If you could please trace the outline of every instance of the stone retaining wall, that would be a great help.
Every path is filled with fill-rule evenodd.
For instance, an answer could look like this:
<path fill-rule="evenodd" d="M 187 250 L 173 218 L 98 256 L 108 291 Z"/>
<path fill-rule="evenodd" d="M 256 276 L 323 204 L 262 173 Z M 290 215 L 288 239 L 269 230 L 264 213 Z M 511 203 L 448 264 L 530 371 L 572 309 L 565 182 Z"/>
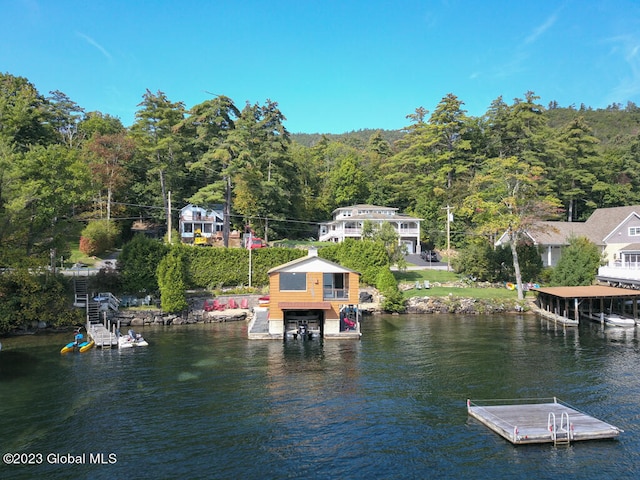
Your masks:
<path fill-rule="evenodd" d="M 251 320 L 252 314 L 251 303 L 249 309 L 229 309 L 221 311 L 206 312 L 202 310 L 203 299 L 192 303 L 190 311 L 180 315 L 164 313 L 160 310 L 129 311 L 123 310 L 116 313 L 111 317 L 111 322 L 115 323 L 119 321 L 121 326 L 167 325 L 177 325 L 197 323 L 208 323 Z M 517 300 L 508 300 L 500 301 L 470 298 L 448 297 L 411 297 L 406 302 L 406 314 L 482 314 L 523 312 L 524 308 Z M 376 296 L 374 302 L 360 304 L 360 308 L 363 314 L 368 315 L 384 313 Z"/>

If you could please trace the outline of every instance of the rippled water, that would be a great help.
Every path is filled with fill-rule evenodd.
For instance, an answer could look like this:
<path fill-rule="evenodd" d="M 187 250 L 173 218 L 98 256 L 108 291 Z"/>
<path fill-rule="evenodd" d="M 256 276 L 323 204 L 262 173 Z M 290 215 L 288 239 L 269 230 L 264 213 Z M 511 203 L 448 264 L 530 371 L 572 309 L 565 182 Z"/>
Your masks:
<path fill-rule="evenodd" d="M 235 323 L 149 328 L 142 331 L 151 344 L 148 348 L 121 350 L 94 350 L 82 355 L 59 356 L 59 350 L 69 335 L 4 339 L 0 359 L 0 451 L 45 455 L 40 465 L 23 466 L 0 464 L 0 478 L 95 479 L 129 478 L 242 479 L 320 478 L 558 478 L 636 478 L 640 476 L 640 413 L 639 340 L 635 331 L 604 329 L 595 324 L 564 330 L 532 316 L 382 316 L 365 318 L 362 341 L 248 341 L 245 323 Z M 515 447 L 467 416 L 465 399 L 553 397 L 626 430 L 618 440 L 578 442 L 566 447 L 539 445 Z M 55 464 L 70 457 L 79 460 L 74 464 Z"/>

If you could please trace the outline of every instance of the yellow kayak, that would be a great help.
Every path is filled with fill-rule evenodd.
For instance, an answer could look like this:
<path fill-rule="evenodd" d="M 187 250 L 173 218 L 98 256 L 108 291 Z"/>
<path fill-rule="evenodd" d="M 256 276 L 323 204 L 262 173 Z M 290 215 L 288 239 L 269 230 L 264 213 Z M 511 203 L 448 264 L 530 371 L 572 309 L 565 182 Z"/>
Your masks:
<path fill-rule="evenodd" d="M 92 340 L 90 341 L 86 341 L 76 345 L 75 342 L 71 342 L 63 347 L 59 353 L 64 354 L 74 351 L 78 351 L 82 354 L 92 348 L 96 343 Z"/>

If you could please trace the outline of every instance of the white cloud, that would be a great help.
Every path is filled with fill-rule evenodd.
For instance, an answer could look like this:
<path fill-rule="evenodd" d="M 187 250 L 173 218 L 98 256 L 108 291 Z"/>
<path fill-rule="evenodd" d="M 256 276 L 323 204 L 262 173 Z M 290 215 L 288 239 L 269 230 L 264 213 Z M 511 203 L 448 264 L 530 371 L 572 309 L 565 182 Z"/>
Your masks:
<path fill-rule="evenodd" d="M 77 35 L 83 39 L 88 43 L 96 48 L 109 60 L 113 59 L 112 58 L 111 54 L 101 45 L 92 38 L 80 32 L 76 32 Z"/>
<path fill-rule="evenodd" d="M 632 100 L 640 94 L 640 40 L 636 35 L 630 34 L 608 38 L 607 42 L 613 44 L 609 54 L 615 61 L 617 56 L 625 61 L 621 64 L 626 66 L 626 71 L 620 71 L 619 82 L 608 95 L 609 103 Z"/>
<path fill-rule="evenodd" d="M 531 34 L 525 39 L 525 44 L 529 44 L 534 42 L 550 28 L 555 24 L 558 18 L 557 14 L 555 13 L 546 19 L 544 23 L 535 28 Z"/>

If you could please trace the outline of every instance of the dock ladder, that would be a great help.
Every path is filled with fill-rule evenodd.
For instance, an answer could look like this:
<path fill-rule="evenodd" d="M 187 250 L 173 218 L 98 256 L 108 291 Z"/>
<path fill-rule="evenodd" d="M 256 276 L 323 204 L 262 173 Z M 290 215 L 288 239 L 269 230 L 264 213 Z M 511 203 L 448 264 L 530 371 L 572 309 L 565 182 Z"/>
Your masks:
<path fill-rule="evenodd" d="M 557 424 L 555 413 L 551 412 L 548 415 L 548 429 L 550 432 L 554 445 L 569 445 L 573 435 L 572 427 L 569 421 L 569 417 L 567 412 L 562 412 L 559 427 Z"/>

